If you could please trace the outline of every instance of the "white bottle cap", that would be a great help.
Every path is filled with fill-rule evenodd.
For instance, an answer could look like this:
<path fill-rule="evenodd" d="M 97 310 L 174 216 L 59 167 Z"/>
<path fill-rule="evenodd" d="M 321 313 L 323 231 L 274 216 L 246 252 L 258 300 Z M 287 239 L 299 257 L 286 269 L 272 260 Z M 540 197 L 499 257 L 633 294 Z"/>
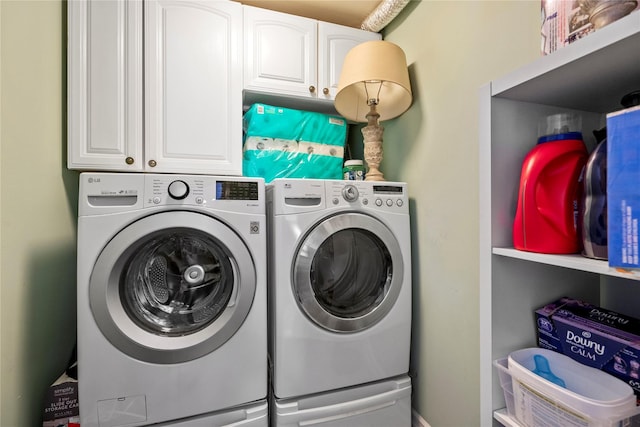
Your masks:
<path fill-rule="evenodd" d="M 363 160 L 348 160 L 344 162 L 344 166 L 346 167 L 351 166 L 362 166 L 363 164 Z"/>

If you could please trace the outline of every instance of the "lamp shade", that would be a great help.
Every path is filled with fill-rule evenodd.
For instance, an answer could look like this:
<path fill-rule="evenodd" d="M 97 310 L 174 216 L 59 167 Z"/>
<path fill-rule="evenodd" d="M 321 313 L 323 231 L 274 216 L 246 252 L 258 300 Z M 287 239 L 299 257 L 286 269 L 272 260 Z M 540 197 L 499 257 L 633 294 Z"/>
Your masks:
<path fill-rule="evenodd" d="M 405 54 L 400 47 L 390 42 L 382 40 L 363 42 L 349 51 L 344 60 L 334 103 L 336 110 L 345 118 L 358 122 L 367 122 L 366 115 L 370 110 L 368 103 L 368 98 L 378 98 L 377 109 L 380 121 L 397 117 L 408 109 L 412 101 L 412 96 Z"/>

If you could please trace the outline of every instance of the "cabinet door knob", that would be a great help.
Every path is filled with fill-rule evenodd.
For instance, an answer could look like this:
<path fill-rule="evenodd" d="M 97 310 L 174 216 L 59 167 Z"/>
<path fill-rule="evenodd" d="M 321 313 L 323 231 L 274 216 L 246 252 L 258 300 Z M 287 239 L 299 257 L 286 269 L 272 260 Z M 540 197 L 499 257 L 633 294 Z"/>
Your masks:
<path fill-rule="evenodd" d="M 314 93 L 316 89 L 313 85 L 308 87 L 310 88 L 309 89 L 310 93 Z"/>
<path fill-rule="evenodd" d="M 148 165 L 151 167 L 155 167 L 157 164 L 155 160 L 149 160 Z"/>
<path fill-rule="evenodd" d="M 134 158 L 130 157 L 126 157 L 125 162 L 127 165 L 131 165 L 134 164 Z"/>
<path fill-rule="evenodd" d="M 324 95 L 328 95 L 329 93 L 329 89 L 327 88 L 323 88 L 323 93 Z"/>

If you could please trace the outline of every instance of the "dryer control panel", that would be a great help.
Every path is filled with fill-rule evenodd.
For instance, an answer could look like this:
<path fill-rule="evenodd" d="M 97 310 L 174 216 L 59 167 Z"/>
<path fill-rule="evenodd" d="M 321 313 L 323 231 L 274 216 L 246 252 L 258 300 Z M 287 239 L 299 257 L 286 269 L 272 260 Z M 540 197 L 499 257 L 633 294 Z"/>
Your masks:
<path fill-rule="evenodd" d="M 326 181 L 326 189 L 327 207 L 345 207 L 379 209 L 391 212 L 403 213 L 408 212 L 408 196 L 406 192 L 406 183 L 386 182 L 346 181 L 334 180 L 336 181 Z"/>
<path fill-rule="evenodd" d="M 407 184 L 400 182 L 380 182 L 336 180 L 300 179 L 290 179 L 282 178 L 273 180 L 267 187 L 269 203 L 269 208 L 273 215 L 279 215 L 298 214 L 335 208 L 361 210 L 377 210 L 392 213 L 409 214 Z"/>

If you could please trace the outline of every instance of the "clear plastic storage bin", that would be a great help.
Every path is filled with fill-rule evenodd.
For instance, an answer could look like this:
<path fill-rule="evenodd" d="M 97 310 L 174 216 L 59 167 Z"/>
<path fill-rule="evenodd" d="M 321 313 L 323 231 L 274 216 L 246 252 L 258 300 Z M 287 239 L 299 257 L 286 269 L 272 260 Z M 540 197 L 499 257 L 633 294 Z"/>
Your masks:
<path fill-rule="evenodd" d="M 508 357 L 494 362 L 504 394 L 507 412 L 495 416 L 501 423 L 511 426 L 538 427 L 615 427 L 640 426 L 640 408 L 636 406 L 636 398 L 630 386 L 618 379 L 604 372 L 581 364 L 559 353 L 537 348 L 519 350 Z M 548 360 L 552 370 L 556 375 L 566 381 L 566 387 L 562 387 L 532 372 L 531 360 L 534 354 L 544 355 Z"/>

